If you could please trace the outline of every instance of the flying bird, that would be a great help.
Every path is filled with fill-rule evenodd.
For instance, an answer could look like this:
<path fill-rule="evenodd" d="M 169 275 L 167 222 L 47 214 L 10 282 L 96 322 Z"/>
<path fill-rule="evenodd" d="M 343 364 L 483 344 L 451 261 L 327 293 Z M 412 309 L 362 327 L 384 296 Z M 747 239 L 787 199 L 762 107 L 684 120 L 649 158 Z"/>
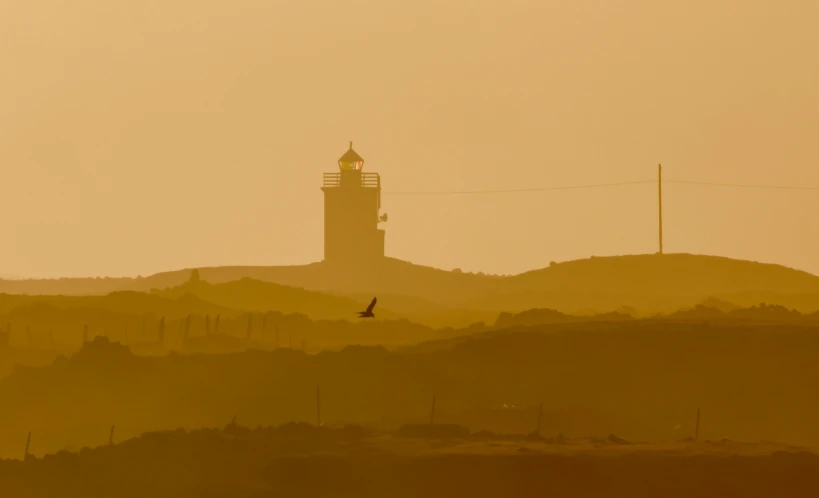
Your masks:
<path fill-rule="evenodd" d="M 365 311 L 358 312 L 360 318 L 374 318 L 375 316 L 373 312 L 373 310 L 377 302 L 377 298 L 374 297 L 373 299 Z"/>

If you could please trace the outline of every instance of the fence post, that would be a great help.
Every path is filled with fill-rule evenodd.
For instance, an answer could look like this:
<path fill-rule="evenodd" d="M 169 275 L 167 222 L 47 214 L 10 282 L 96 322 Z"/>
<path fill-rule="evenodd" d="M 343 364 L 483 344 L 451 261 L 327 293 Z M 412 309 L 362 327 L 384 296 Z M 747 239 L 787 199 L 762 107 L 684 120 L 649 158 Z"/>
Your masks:
<path fill-rule="evenodd" d="M 266 337 L 267 319 L 267 314 L 266 312 L 263 316 L 262 327 L 262 342 L 266 341 Z"/>
<path fill-rule="evenodd" d="M 316 391 L 317 413 L 317 427 L 321 427 L 321 409 L 320 390 L 320 386 L 317 386 Z"/>
<path fill-rule="evenodd" d="M 23 461 L 25 461 L 27 458 L 29 454 L 29 450 L 31 438 L 31 432 L 29 432 L 28 435 Z"/>

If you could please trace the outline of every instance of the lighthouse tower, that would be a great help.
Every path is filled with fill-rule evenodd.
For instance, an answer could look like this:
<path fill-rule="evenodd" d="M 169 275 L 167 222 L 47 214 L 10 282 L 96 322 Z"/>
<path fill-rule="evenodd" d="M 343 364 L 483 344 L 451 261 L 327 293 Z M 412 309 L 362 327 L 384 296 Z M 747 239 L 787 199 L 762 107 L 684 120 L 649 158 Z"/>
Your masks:
<path fill-rule="evenodd" d="M 380 216 L 380 206 L 381 186 L 379 173 L 366 173 L 362 171 L 364 162 L 360 155 L 353 150 L 352 141 L 350 147 L 338 160 L 338 172 L 324 174 L 322 190 L 324 194 L 324 260 L 329 263 L 355 266 L 376 260 L 384 257 L 385 231 L 378 228 L 378 223 L 387 221 L 387 215 Z"/>

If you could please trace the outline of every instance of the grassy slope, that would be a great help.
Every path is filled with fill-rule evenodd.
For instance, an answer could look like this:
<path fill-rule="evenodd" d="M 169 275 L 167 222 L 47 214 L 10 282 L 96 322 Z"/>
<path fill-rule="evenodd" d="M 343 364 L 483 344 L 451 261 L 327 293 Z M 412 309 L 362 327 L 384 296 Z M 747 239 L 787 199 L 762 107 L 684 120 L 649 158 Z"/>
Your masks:
<path fill-rule="evenodd" d="M 711 256 L 678 254 L 590 258 L 568 262 L 510 277 L 495 277 L 449 272 L 392 259 L 388 259 L 366 271 L 343 271 L 321 264 L 298 267 L 231 267 L 202 269 L 202 276 L 205 280 L 220 282 L 247 276 L 310 289 L 349 294 L 361 298 L 363 294 L 389 294 L 396 308 L 412 309 L 412 313 L 436 313 L 435 306 L 476 312 L 519 311 L 535 307 L 549 307 L 574 312 L 587 310 L 608 311 L 624 305 L 635 306 L 647 312 L 670 311 L 695 304 L 712 297 L 721 297 L 736 304 L 748 306 L 763 301 L 795 307 L 808 312 L 819 310 L 819 277 L 783 266 Z M 139 281 L 136 288 L 142 289 L 167 283 L 179 283 L 187 277 L 188 271 L 156 275 Z"/>
<path fill-rule="evenodd" d="M 484 308 L 496 296 L 532 293 L 567 292 L 593 292 L 612 295 L 666 295 L 708 297 L 718 295 L 765 292 L 786 295 L 819 295 L 819 277 L 783 266 L 711 256 L 681 254 L 641 255 L 593 258 L 567 262 L 509 277 L 493 277 L 444 271 L 388 258 L 368 271 L 338 270 L 322 263 L 297 267 L 229 267 L 201 269 L 202 278 L 209 281 L 222 282 L 248 277 L 311 289 L 351 293 L 374 292 L 421 297 L 428 301 L 452 306 L 480 302 Z M 136 290 L 179 284 L 187 278 L 189 270 L 156 275 L 136 282 Z"/>
<path fill-rule="evenodd" d="M 819 400 L 815 395 L 819 374 L 814 352 L 819 344 L 815 329 L 801 325 L 725 325 L 643 321 L 618 324 L 592 323 L 510 329 L 500 333 L 477 335 L 446 347 L 413 352 L 390 352 L 380 347 L 355 347 L 312 355 L 290 350 L 214 355 L 171 355 L 163 357 L 138 357 L 121 348 L 87 346 L 81 353 L 42 369 L 23 369 L 0 381 L 0 404 L 15 408 L 0 412 L 0 455 L 18 455 L 21 435 L 33 430 L 37 435 L 36 453 L 104 439 L 111 424 L 117 424 L 124 435 L 147 430 L 222 425 L 236 414 L 248 426 L 315 419 L 315 388 L 321 385 L 323 421 L 329 422 L 369 422 L 379 425 L 427 419 L 432 395 L 437 396 L 436 421 L 462 424 L 472 429 L 511 433 L 533 430 L 537 412 L 530 409 L 544 403 L 544 434 L 564 433 L 568 436 L 613 433 L 630 440 L 661 440 L 691 435 L 697 407 L 704 413 L 703 437 L 819 444 L 819 431 L 813 422 L 819 415 Z M 516 411 L 497 410 L 502 406 L 517 407 Z"/>
<path fill-rule="evenodd" d="M 357 429 L 319 430 L 306 424 L 252 429 L 230 425 L 224 428 L 187 432 L 152 433 L 125 442 L 75 453 L 63 452 L 40 460 L 0 461 L 0 477 L 7 495 L 22 498 L 109 496 L 143 496 L 177 498 L 216 496 L 243 498 L 268 496 L 333 497 L 499 497 L 536 496 L 640 498 L 661 496 L 670 498 L 742 496 L 748 498 L 814 496 L 819 488 L 819 459 L 815 454 L 796 448 L 765 444 L 740 444 L 608 445 L 587 440 L 555 445 L 538 441 L 469 439 L 440 441 L 409 440 L 377 434 L 363 434 Z"/>
<path fill-rule="evenodd" d="M 298 313 L 304 314 L 314 319 L 354 319 L 358 311 L 365 309 L 373 296 L 360 296 L 359 300 L 280 284 L 247 278 L 215 284 L 204 281 L 196 282 L 187 282 L 178 286 L 159 291 L 153 291 L 152 294 L 168 299 L 178 299 L 188 295 L 205 301 L 236 310 L 259 312 L 268 311 L 275 311 L 287 314 Z M 376 311 L 379 318 L 392 319 L 399 315 L 384 307 L 382 302 Z"/>
<path fill-rule="evenodd" d="M 402 307 L 409 314 L 436 316 L 437 321 L 445 321 L 447 309 L 452 309 L 465 316 L 460 320 L 479 319 L 488 312 L 519 311 L 536 307 L 548 307 L 570 312 L 587 311 L 609 311 L 625 305 L 636 307 L 644 312 L 668 312 L 716 297 L 744 306 L 764 301 L 798 308 L 806 312 L 819 311 L 819 276 L 781 266 L 712 256 L 680 254 L 601 257 L 567 262 L 509 277 L 497 277 L 451 272 L 387 258 L 364 269 L 334 267 L 323 263 L 286 267 L 220 267 L 200 269 L 202 279 L 212 283 L 225 283 L 247 277 L 257 280 L 344 296 L 353 296 L 359 304 L 371 295 L 385 295 L 397 310 Z M 120 289 L 147 291 L 181 285 L 188 280 L 191 270 L 181 270 L 118 283 Z"/>

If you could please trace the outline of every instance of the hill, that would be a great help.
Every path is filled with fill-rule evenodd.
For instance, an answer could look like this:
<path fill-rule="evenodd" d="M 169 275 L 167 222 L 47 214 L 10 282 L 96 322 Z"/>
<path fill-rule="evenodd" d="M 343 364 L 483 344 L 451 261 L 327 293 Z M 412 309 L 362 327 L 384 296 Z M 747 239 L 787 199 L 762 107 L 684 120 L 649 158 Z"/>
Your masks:
<path fill-rule="evenodd" d="M 12 320 L 24 322 L 37 321 L 44 317 L 59 314 L 66 318 L 70 315 L 86 315 L 95 313 L 140 315 L 153 314 L 173 319 L 185 316 L 190 313 L 201 314 L 237 314 L 241 311 L 206 301 L 190 293 L 181 293 L 171 296 L 152 295 L 133 291 L 119 291 L 101 296 L 4 295 L 4 311 Z"/>
<path fill-rule="evenodd" d="M 378 346 L 359 346 L 313 354 L 287 349 L 216 354 L 137 356 L 124 347 L 101 339 L 85 344 L 80 352 L 44 368 L 20 368 L 0 382 L 0 405 L 15 408 L 0 412 L 0 455 L 18 456 L 21 436 L 31 430 L 38 436 L 32 450 L 35 454 L 103 441 L 114 423 L 121 435 L 130 437 L 146 431 L 221 425 L 235 416 L 251 426 L 316 420 L 316 386 L 321 386 L 322 419 L 328 423 L 357 423 L 388 430 L 427 419 L 432 396 L 437 396 L 436 421 L 503 433 L 531 432 L 537 418 L 537 406 L 542 403 L 544 434 L 575 436 L 613 433 L 630 440 L 662 440 L 691 436 L 697 407 L 704 413 L 703 437 L 819 444 L 819 432 L 812 421 L 819 416 L 819 401 L 814 394 L 819 372 L 814 353 L 819 345 L 816 325 L 796 323 L 706 324 L 678 321 L 632 320 L 611 322 L 585 322 L 509 328 L 478 333 L 432 347 L 393 352 Z"/>
<path fill-rule="evenodd" d="M 285 314 L 293 314 L 298 313 L 306 315 L 313 319 L 326 320 L 355 319 L 357 312 L 366 308 L 373 296 L 362 296 L 360 300 L 269 282 L 244 277 L 238 280 L 215 284 L 205 281 L 188 281 L 180 285 L 162 290 L 151 290 L 151 295 L 173 300 L 180 299 L 186 296 L 194 296 L 198 299 L 228 308 L 243 311 L 262 312 L 273 311 Z M 378 318 L 393 319 L 400 315 L 386 309 L 381 302 L 376 311 Z"/>
<path fill-rule="evenodd" d="M 819 311 L 819 276 L 782 266 L 713 256 L 679 254 L 599 257 L 553 264 L 546 268 L 511 276 L 491 276 L 435 269 L 388 258 L 365 269 L 335 267 L 322 263 L 296 267 L 226 267 L 201 269 L 202 279 L 212 282 L 222 282 L 248 277 L 312 290 L 357 296 L 364 294 L 390 294 L 398 306 L 419 308 L 425 305 L 418 298 L 429 304 L 424 312 L 432 313 L 434 306 L 472 311 L 476 317 L 481 312 L 522 311 L 527 309 L 548 307 L 565 312 L 601 313 L 632 305 L 642 313 L 671 312 L 698 304 L 709 298 L 721 299 L 744 307 L 764 302 L 778 304 L 808 312 Z M 154 275 L 133 283 L 133 290 L 146 290 L 151 286 L 172 283 L 177 286 L 186 279 L 189 272 L 181 271 Z"/>
<path fill-rule="evenodd" d="M 476 297 L 490 291 L 492 282 L 500 278 L 457 272 L 452 272 L 414 264 L 391 258 L 384 258 L 364 267 L 334 265 L 324 262 L 301 266 L 279 267 L 219 267 L 198 269 L 203 280 L 213 283 L 223 283 L 248 278 L 316 291 L 343 294 L 391 294 L 397 296 L 421 297 L 427 301 L 442 305 L 451 306 L 464 302 L 464 297 Z M 131 283 L 129 290 L 148 291 L 154 288 L 163 288 L 180 285 L 189 279 L 191 269 L 157 274 Z"/>
<path fill-rule="evenodd" d="M 699 444 L 689 442 L 633 444 L 615 437 L 564 440 L 556 444 L 546 439 L 531 439 L 475 434 L 435 442 L 405 438 L 395 434 L 374 433 L 359 426 L 331 428 L 300 424 L 252 428 L 232 423 L 221 429 L 154 432 L 124 442 L 75 452 L 64 451 L 38 459 L 31 456 L 24 461 L 0 461 L 0 479 L 8 496 L 27 498 L 98 496 L 174 498 L 225 496 L 246 498 L 268 496 L 317 497 L 424 497 L 597 496 L 640 498 L 662 496 L 671 498 L 741 496 L 750 498 L 774 496 L 814 496 L 819 488 L 819 457 L 808 449 L 767 443 L 708 442 Z"/>
<path fill-rule="evenodd" d="M 687 293 L 703 293 L 714 295 L 753 291 L 769 291 L 790 294 L 819 293 L 819 277 L 812 274 L 778 265 L 739 260 L 722 257 L 685 254 L 653 254 L 610 257 L 599 257 L 554 264 L 546 268 L 524 273 L 504 280 L 505 290 L 514 292 L 595 288 L 625 292 Z"/>
<path fill-rule="evenodd" d="M 642 314 L 667 313 L 694 306 L 712 298 L 747 307 L 762 302 L 777 304 L 807 312 L 819 311 L 819 277 L 783 266 L 712 256 L 680 254 L 599 257 L 553 264 L 546 268 L 511 276 L 492 276 L 436 269 L 389 258 L 377 261 L 364 268 L 334 266 L 325 262 L 289 267 L 219 267 L 198 269 L 202 279 L 214 285 L 240 280 L 244 278 L 352 298 L 358 302 L 369 295 L 388 295 L 397 308 L 413 309 L 410 314 L 426 314 L 444 322 L 449 309 L 460 314 L 461 320 L 484 319 L 489 312 L 517 312 L 533 308 L 551 308 L 563 312 L 592 314 L 613 311 L 628 305 Z M 147 292 L 183 285 L 190 278 L 191 270 L 186 269 L 138 279 L 110 281 L 119 290 Z M 14 281 L 15 288 L 37 289 L 36 282 L 21 283 Z M 13 282 L 0 282 L 0 289 L 6 289 Z M 80 291 L 86 288 L 78 284 L 74 290 Z M 43 282 L 43 289 L 49 288 L 50 282 Z"/>
<path fill-rule="evenodd" d="M 124 277 L 125 278 L 70 278 L 48 279 L 0 279 L 0 292 L 8 294 L 37 295 L 96 295 L 105 294 L 124 289 L 133 284 L 136 279 Z"/>

